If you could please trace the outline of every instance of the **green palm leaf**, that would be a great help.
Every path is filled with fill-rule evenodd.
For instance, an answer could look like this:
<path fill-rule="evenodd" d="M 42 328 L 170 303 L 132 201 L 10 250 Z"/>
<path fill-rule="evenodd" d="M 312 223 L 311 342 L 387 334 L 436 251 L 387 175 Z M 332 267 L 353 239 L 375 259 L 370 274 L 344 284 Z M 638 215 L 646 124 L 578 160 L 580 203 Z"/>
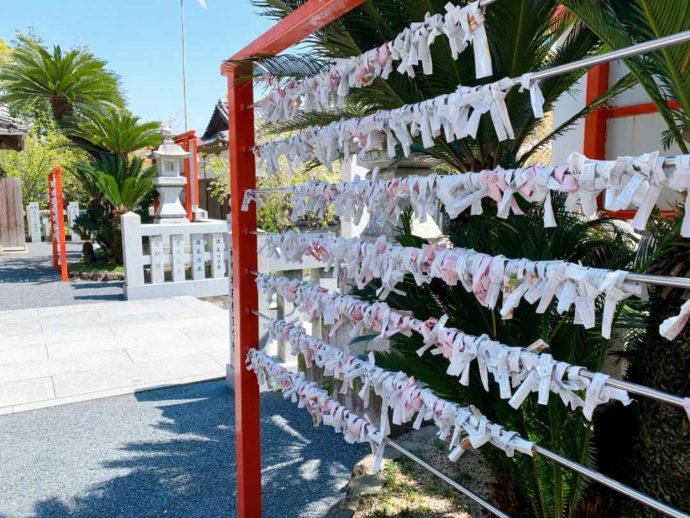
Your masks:
<path fill-rule="evenodd" d="M 120 107 L 125 104 L 120 91 L 118 77 L 106 68 L 106 62 L 97 58 L 87 50 L 75 49 L 64 52 L 60 46 L 54 46 L 51 52 L 39 42 L 29 37 L 20 35 L 18 44 L 13 50 L 8 61 L 0 63 L 0 86 L 3 91 L 0 95 L 0 102 L 6 103 L 19 112 L 26 111 L 31 112 L 49 110 L 60 126 L 66 125 L 73 116 L 92 112 L 106 106 Z"/>

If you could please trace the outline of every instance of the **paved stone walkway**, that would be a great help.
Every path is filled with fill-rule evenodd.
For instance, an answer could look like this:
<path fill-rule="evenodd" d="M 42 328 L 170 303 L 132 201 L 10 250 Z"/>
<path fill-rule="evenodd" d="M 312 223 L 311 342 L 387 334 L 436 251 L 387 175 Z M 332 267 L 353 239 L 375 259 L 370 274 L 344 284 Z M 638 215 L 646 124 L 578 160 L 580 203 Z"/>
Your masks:
<path fill-rule="evenodd" d="M 29 244 L 27 253 L 0 255 L 0 415 L 67 403 L 130 393 L 137 390 L 220 378 L 224 376 L 229 357 L 228 312 L 214 305 L 191 297 L 128 301 L 123 300 L 122 283 L 104 283 L 84 281 L 61 282 L 52 267 L 51 247 L 48 243 Z M 74 258 L 80 254 L 81 243 L 68 243 L 68 254 Z"/>
<path fill-rule="evenodd" d="M 229 357 L 228 312 L 212 304 L 190 297 L 112 302 L 28 309 L 0 312 L 0 414 L 17 412 L 54 405 L 129 393 L 143 389 L 220 378 L 224 376 Z"/>
<path fill-rule="evenodd" d="M 236 512 L 233 393 L 223 381 L 189 383 L 224 377 L 229 354 L 228 313 L 213 304 L 189 297 L 122 302 L 122 286 L 114 283 L 60 282 L 51 267 L 49 246 L 32 244 L 29 254 L 0 256 L 0 512 L 0 517 L 90 517 L 94 516 L 145 517 L 153 516 L 190 517 L 233 516 Z M 369 450 L 366 445 L 347 445 L 330 428 L 313 428 L 310 416 L 275 393 L 265 393 L 261 396 L 263 511 L 266 517 L 321 517 L 341 497 L 354 463 Z M 79 248 L 75 245 L 68 247 L 75 256 Z"/>

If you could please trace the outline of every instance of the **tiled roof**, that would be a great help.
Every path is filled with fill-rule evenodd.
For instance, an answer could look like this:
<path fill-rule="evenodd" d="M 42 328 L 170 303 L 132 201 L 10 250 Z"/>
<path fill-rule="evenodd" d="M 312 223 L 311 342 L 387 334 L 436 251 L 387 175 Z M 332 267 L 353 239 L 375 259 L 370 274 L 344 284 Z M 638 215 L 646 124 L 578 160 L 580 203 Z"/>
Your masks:
<path fill-rule="evenodd" d="M 228 107 L 227 102 L 221 99 L 216 103 L 210 120 L 204 133 L 201 137 L 202 140 L 214 140 L 217 134 L 223 131 L 227 133 L 228 127 Z"/>
<path fill-rule="evenodd" d="M 26 133 L 26 125 L 19 119 L 11 117 L 7 105 L 0 105 L 0 134 L 17 135 L 22 135 Z"/>
<path fill-rule="evenodd" d="M 19 119 L 10 116 L 9 110 L 6 105 L 0 105 L 0 149 L 8 149 L 20 150 L 23 146 L 24 137 L 27 131 L 26 125 Z"/>

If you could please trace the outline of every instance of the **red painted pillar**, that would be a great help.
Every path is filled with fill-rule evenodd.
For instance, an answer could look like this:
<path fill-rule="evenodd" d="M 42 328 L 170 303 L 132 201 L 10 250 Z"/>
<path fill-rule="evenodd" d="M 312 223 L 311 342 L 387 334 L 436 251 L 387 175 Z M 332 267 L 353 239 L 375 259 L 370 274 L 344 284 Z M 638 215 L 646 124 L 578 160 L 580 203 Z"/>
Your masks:
<path fill-rule="evenodd" d="M 175 139 L 175 143 L 181 146 L 184 150 L 189 152 L 190 156 L 184 162 L 184 170 L 183 175 L 187 180 L 185 188 L 185 206 L 188 219 L 191 221 L 193 217 L 193 208 L 198 207 L 199 203 L 198 168 L 197 151 L 198 141 L 195 130 L 191 130 L 179 135 Z"/>
<path fill-rule="evenodd" d="M 57 225 L 59 242 L 60 256 L 60 268 L 62 281 L 68 281 L 68 267 L 66 247 L 65 225 L 64 216 L 64 207 L 62 181 L 61 167 L 56 167 L 55 170 L 57 198 L 57 210 L 58 220 Z"/>
<path fill-rule="evenodd" d="M 596 108 L 585 118 L 584 131 L 583 153 L 588 157 L 594 159 L 605 159 L 606 155 L 607 122 L 608 116 L 607 108 L 603 107 Z M 586 96 L 585 101 L 587 105 L 594 101 L 608 89 L 609 85 L 609 63 L 594 66 L 587 74 L 586 79 Z M 599 208 L 603 208 L 603 199 L 601 194 L 597 198 L 597 203 Z"/>
<path fill-rule="evenodd" d="M 607 115 L 607 110 L 604 106 L 594 110 L 585 118 L 583 152 L 588 157 L 594 159 L 605 159 L 606 153 Z M 591 103 L 601 95 L 606 92 L 609 86 L 609 63 L 594 66 L 587 74 L 586 79 L 586 104 Z"/>
<path fill-rule="evenodd" d="M 62 281 L 68 281 L 68 269 L 66 249 L 65 227 L 64 220 L 64 208 L 62 187 L 61 168 L 56 166 L 48 176 L 49 186 L 49 207 L 51 227 L 51 239 L 53 255 L 53 268 L 57 270 L 59 266 Z"/>
<path fill-rule="evenodd" d="M 48 204 L 50 228 L 51 235 L 50 236 L 52 249 L 53 265 L 53 269 L 58 270 L 58 250 L 57 243 L 55 239 L 56 228 L 56 222 L 54 216 L 54 192 L 55 172 L 51 171 L 48 176 L 48 182 L 49 186 L 48 195 Z"/>
<path fill-rule="evenodd" d="M 257 237 L 249 232 L 256 229 L 256 211 L 253 203 L 247 212 L 241 210 L 242 201 L 246 190 L 255 188 L 255 158 L 251 149 L 254 145 L 253 85 L 251 81 L 236 84 L 236 69 L 231 69 L 228 74 L 229 148 L 231 189 L 233 200 L 231 205 L 232 223 L 232 278 L 234 321 L 234 347 L 233 354 L 236 428 L 237 494 L 238 517 L 243 518 L 261 517 L 261 459 L 259 386 L 256 376 L 244 368 L 247 350 L 259 344 L 258 318 L 249 311 L 258 308 L 258 294 L 254 276 L 249 271 L 257 271 Z"/>
<path fill-rule="evenodd" d="M 256 188 L 255 158 L 251 149 L 254 145 L 253 85 L 252 81 L 237 83 L 239 72 L 231 62 L 221 65 L 221 73 L 228 79 L 229 145 L 231 189 L 232 240 L 234 331 L 234 365 L 236 428 L 238 517 L 243 518 L 261 517 L 261 459 L 259 389 L 256 376 L 246 370 L 244 362 L 248 349 L 258 345 L 258 319 L 249 310 L 257 308 L 258 295 L 254 276 L 248 272 L 257 270 L 257 240 L 255 235 L 248 232 L 256 229 L 256 211 L 253 203 L 247 212 L 240 211 L 246 190 Z M 286 49 L 362 4 L 366 0 L 308 0 L 261 36 L 232 57 L 236 60 L 258 55 L 274 55 Z"/>

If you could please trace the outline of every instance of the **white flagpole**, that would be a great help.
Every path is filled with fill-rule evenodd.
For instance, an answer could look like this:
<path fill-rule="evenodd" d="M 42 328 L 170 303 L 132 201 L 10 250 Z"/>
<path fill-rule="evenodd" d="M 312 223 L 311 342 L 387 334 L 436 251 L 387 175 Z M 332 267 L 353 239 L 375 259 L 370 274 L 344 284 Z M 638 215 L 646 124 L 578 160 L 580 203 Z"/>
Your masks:
<path fill-rule="evenodd" d="M 187 103 L 186 67 L 185 46 L 184 17 L 184 0 L 180 0 L 180 15 L 181 33 L 182 55 L 182 71 L 183 93 L 184 115 L 184 129 L 186 133 L 188 126 Z"/>

